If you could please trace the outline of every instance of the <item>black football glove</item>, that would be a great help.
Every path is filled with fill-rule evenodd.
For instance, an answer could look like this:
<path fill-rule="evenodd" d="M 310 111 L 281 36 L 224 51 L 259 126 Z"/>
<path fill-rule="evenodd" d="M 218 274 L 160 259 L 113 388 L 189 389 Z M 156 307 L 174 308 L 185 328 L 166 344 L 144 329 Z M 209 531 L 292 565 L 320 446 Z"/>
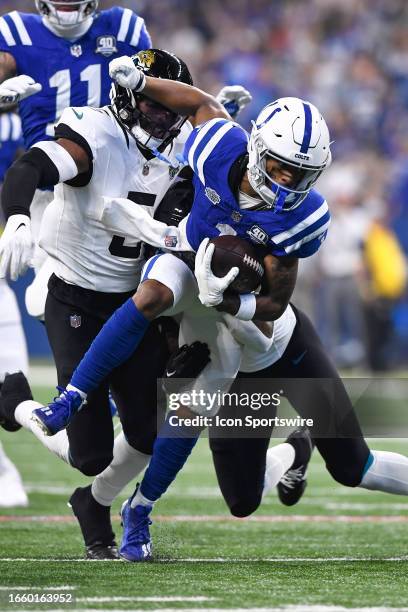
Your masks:
<path fill-rule="evenodd" d="M 175 379 L 196 379 L 206 366 L 211 361 L 210 354 L 207 344 L 197 341 L 189 345 L 185 344 L 176 351 L 168 360 L 163 378 L 163 388 L 165 392 L 170 393 L 175 391 L 175 383 L 171 382 Z"/>

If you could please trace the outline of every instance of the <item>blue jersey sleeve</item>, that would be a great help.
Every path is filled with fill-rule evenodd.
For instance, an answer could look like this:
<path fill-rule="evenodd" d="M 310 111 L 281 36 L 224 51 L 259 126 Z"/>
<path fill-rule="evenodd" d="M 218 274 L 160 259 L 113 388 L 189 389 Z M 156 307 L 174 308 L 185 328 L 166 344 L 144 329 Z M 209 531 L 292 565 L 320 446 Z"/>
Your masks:
<path fill-rule="evenodd" d="M 199 126 L 192 131 L 186 143 L 184 151 L 184 157 L 187 162 L 203 185 L 206 185 L 219 178 L 221 167 L 225 166 L 230 167 L 232 162 L 241 154 L 245 152 L 248 140 L 247 133 L 238 124 L 226 119 L 215 118 Z"/>
<path fill-rule="evenodd" d="M 317 251 L 325 240 L 330 222 L 330 215 L 327 203 L 320 195 L 312 194 L 315 201 L 320 198 L 318 206 L 298 223 L 284 231 L 274 236 L 271 241 L 273 246 L 272 251 L 275 256 L 286 256 L 304 258 L 311 256 Z"/>
<path fill-rule="evenodd" d="M 111 9 L 112 17 L 118 24 L 117 38 L 118 46 L 122 45 L 127 54 L 131 55 L 138 52 L 138 51 L 151 48 L 152 44 L 151 38 L 146 26 L 144 19 L 136 14 L 129 8 L 115 7 Z"/>
<path fill-rule="evenodd" d="M 33 43 L 29 30 L 26 26 L 25 20 L 24 18 L 28 16 L 15 11 L 13 11 L 0 17 L 0 52 L 6 52 L 12 55 L 16 62 L 17 66 L 17 74 L 21 74 L 20 67 L 21 63 L 24 58 L 25 51 L 28 47 L 32 47 Z"/>

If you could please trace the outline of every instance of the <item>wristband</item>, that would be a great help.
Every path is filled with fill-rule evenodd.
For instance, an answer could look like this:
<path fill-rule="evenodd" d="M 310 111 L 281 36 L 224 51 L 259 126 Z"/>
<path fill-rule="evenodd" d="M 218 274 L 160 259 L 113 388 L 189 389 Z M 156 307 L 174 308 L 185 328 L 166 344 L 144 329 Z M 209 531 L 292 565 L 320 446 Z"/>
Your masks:
<path fill-rule="evenodd" d="M 139 80 L 136 86 L 132 88 L 132 91 L 139 92 L 140 92 L 145 88 L 146 84 L 146 78 L 145 74 L 141 71 L 139 71 Z"/>
<path fill-rule="evenodd" d="M 255 314 L 256 308 L 256 297 L 252 292 L 247 294 L 240 294 L 240 306 L 238 311 L 235 316 L 236 318 L 247 321 L 252 320 Z"/>

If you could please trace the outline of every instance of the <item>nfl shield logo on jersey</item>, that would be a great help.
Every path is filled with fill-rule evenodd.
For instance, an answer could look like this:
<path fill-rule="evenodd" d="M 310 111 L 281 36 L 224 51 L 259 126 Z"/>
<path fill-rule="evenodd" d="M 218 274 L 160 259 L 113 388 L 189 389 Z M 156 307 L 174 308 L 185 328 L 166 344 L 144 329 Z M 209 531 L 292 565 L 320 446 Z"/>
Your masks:
<path fill-rule="evenodd" d="M 109 35 L 103 35 L 105 36 L 98 37 L 96 43 L 96 48 L 95 52 L 104 55 L 106 58 L 117 52 L 116 41 L 115 36 Z"/>
<path fill-rule="evenodd" d="M 78 58 L 79 57 L 82 55 L 82 48 L 80 44 L 75 44 L 77 45 L 72 45 L 70 49 L 71 55 Z"/>
<path fill-rule="evenodd" d="M 220 196 L 218 194 L 214 189 L 208 187 L 205 189 L 205 193 L 209 200 L 215 205 L 219 204 L 221 200 Z"/>
<path fill-rule="evenodd" d="M 81 316 L 76 314 L 70 316 L 70 326 L 73 328 L 79 328 L 81 325 Z"/>

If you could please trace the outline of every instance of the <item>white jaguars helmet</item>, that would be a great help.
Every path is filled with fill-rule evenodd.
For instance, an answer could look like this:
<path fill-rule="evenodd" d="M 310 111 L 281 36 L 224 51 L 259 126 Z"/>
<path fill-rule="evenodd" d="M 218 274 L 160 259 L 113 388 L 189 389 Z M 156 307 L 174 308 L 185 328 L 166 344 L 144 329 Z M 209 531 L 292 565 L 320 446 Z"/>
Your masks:
<path fill-rule="evenodd" d="M 248 179 L 251 186 L 266 203 L 268 208 L 273 208 L 276 212 L 291 210 L 301 203 L 315 184 L 320 175 L 331 163 L 330 138 L 327 125 L 317 108 L 311 103 L 295 97 L 285 97 L 272 102 L 261 111 L 253 125 L 248 145 L 249 160 L 248 165 Z M 296 185 L 290 188 L 277 183 L 266 173 L 266 160 L 269 157 L 302 170 L 301 177 Z"/>
<path fill-rule="evenodd" d="M 36 7 L 39 13 L 57 30 L 65 31 L 72 29 L 81 24 L 89 18 L 94 16 L 98 8 L 99 0 L 35 0 Z M 70 6 L 72 4 L 72 10 Z"/>

